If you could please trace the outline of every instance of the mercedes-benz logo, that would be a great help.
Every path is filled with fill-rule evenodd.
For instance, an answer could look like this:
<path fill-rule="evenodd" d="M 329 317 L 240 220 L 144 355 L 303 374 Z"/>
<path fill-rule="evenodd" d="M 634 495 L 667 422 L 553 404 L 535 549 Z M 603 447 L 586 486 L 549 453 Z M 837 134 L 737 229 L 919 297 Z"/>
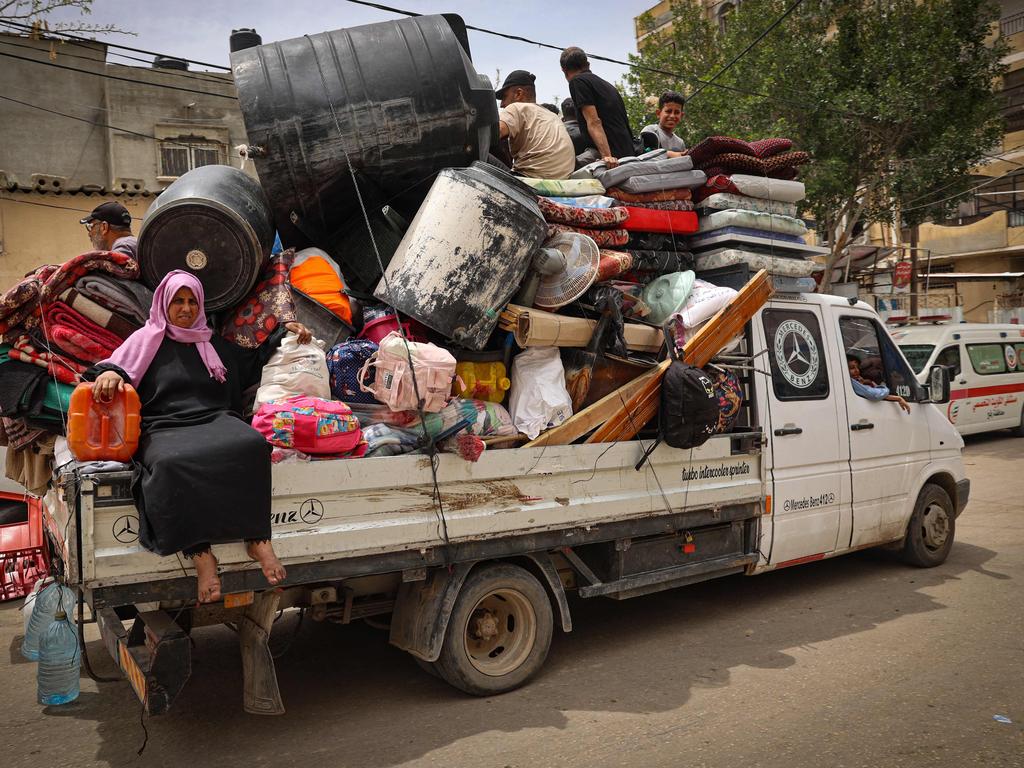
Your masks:
<path fill-rule="evenodd" d="M 137 541 L 139 537 L 138 531 L 139 521 L 137 517 L 133 515 L 123 515 L 116 519 L 112 527 L 112 532 L 114 537 L 118 542 L 127 544 Z"/>
<path fill-rule="evenodd" d="M 301 519 L 308 524 L 314 524 L 320 521 L 324 514 L 324 508 L 322 503 L 316 499 L 307 499 L 300 505 L 299 512 Z"/>
<path fill-rule="evenodd" d="M 791 346 L 791 349 L 786 359 L 788 366 L 794 370 L 793 362 L 801 362 L 805 367 L 810 367 L 810 361 L 805 357 L 800 345 L 800 338 L 796 332 L 791 332 L 784 338 L 783 345 L 784 349 Z"/>
<path fill-rule="evenodd" d="M 819 352 L 813 335 L 803 324 L 793 319 L 785 321 L 778 326 L 773 339 L 773 348 L 775 360 L 780 372 L 787 382 L 797 389 L 804 389 L 812 385 L 817 376 L 820 362 Z"/>

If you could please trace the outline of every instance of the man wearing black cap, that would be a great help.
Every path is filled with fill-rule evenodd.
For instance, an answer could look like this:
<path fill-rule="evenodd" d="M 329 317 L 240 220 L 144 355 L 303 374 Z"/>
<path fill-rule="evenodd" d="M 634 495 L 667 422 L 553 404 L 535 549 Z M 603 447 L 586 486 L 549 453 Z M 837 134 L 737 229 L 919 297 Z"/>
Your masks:
<path fill-rule="evenodd" d="M 535 76 L 523 70 L 515 70 L 509 74 L 496 94 L 501 106 L 499 113 L 501 139 L 508 138 L 515 172 L 528 178 L 565 179 L 575 170 L 575 154 L 572 142 L 559 116 L 536 103 Z"/>
<path fill-rule="evenodd" d="M 105 202 L 96 207 L 88 216 L 79 221 L 86 226 L 90 242 L 95 250 L 115 251 L 127 254 L 133 258 L 137 258 L 137 238 L 131 234 L 131 215 L 125 207 L 116 202 Z"/>

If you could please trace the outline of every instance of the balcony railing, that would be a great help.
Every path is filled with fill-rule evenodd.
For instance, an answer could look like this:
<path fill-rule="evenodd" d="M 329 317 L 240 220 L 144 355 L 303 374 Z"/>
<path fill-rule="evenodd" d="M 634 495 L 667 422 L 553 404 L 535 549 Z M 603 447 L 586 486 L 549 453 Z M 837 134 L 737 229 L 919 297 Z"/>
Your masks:
<path fill-rule="evenodd" d="M 1020 12 L 1000 19 L 1000 32 L 1002 36 L 1009 36 L 1024 31 L 1024 12 Z"/>

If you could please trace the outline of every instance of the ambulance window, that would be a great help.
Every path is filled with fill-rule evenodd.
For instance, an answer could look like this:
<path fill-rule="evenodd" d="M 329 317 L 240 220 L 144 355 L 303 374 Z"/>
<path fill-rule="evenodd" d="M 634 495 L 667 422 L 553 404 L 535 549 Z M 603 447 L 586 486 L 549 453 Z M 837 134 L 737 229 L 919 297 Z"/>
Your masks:
<path fill-rule="evenodd" d="M 931 356 L 936 346 L 929 344 L 901 344 L 900 348 L 910 364 L 915 373 L 920 373 L 924 368 Z"/>
<path fill-rule="evenodd" d="M 892 339 L 870 317 L 845 316 L 838 319 L 845 353 L 856 357 L 860 363 L 861 374 L 864 378 L 887 386 L 890 392 L 898 395 L 911 402 L 922 402 L 925 398 L 924 390 L 917 381 L 912 370 L 900 354 Z"/>
<path fill-rule="evenodd" d="M 829 383 L 823 343 L 818 318 L 811 312 L 800 310 L 765 310 L 762 316 L 774 392 L 777 399 L 786 401 L 823 399 L 829 396 Z"/>
<path fill-rule="evenodd" d="M 967 351 L 974 371 L 980 375 L 989 375 L 1005 373 L 1007 369 L 1006 355 L 1002 344 L 967 344 Z"/>
<path fill-rule="evenodd" d="M 944 348 L 937 357 L 934 364 L 941 365 L 951 369 L 950 375 L 955 376 L 959 375 L 961 371 L 961 367 L 960 350 L 958 344 Z"/>

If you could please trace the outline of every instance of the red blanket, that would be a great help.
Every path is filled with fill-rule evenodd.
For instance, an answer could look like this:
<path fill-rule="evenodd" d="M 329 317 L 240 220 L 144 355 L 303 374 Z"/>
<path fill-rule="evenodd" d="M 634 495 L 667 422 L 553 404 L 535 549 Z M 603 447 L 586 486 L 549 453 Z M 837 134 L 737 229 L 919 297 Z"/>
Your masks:
<path fill-rule="evenodd" d="M 583 234 L 594 240 L 598 247 L 617 246 L 625 245 L 630 238 L 625 229 L 589 229 L 548 223 L 548 238 L 560 232 L 566 232 Z"/>
<path fill-rule="evenodd" d="M 76 385 L 80 380 L 80 376 L 87 368 L 55 351 L 41 350 L 34 346 L 26 334 L 16 339 L 8 353 L 10 359 L 32 364 L 45 368 L 62 383 Z"/>
<path fill-rule="evenodd" d="M 73 310 L 60 300 L 44 305 L 43 316 L 44 330 L 48 339 L 76 357 L 91 362 L 97 362 L 110 356 L 121 344 L 123 340 L 111 332 L 94 323 Z"/>

